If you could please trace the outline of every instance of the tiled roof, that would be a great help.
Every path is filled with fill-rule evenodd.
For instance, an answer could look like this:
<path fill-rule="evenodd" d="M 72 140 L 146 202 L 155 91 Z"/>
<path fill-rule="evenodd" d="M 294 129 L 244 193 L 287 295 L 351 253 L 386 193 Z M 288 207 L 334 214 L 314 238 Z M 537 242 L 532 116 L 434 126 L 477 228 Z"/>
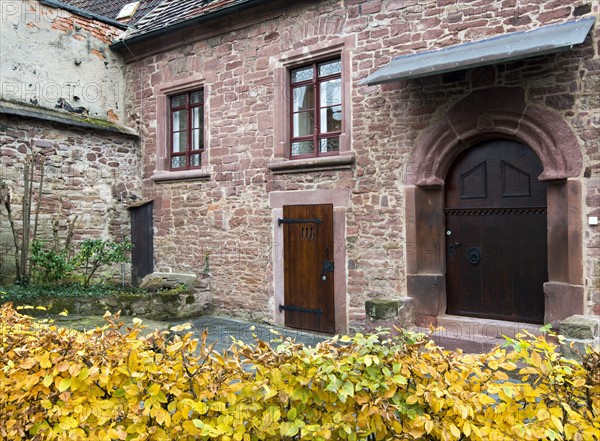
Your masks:
<path fill-rule="evenodd" d="M 172 25 L 184 22 L 184 21 L 206 15 L 249 2 L 253 0 L 189 0 L 185 1 L 179 0 L 162 0 L 156 8 L 144 16 L 136 25 L 137 29 L 130 33 L 124 38 L 131 38 L 131 37 L 165 28 Z"/>
<path fill-rule="evenodd" d="M 83 10 L 87 11 L 115 20 L 121 10 L 126 4 L 134 2 L 136 0 L 60 0 L 63 2 L 71 5 Z M 141 0 L 140 4 L 133 17 L 133 18 L 127 21 L 128 24 L 134 24 L 149 12 L 163 0 Z"/>

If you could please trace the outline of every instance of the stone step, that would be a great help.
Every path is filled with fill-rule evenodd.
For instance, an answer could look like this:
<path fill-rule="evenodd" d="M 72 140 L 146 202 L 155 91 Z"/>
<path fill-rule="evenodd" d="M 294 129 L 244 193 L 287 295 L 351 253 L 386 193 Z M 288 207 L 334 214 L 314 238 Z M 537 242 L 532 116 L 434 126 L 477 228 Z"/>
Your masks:
<path fill-rule="evenodd" d="M 467 353 L 483 353 L 489 351 L 498 345 L 502 345 L 505 341 L 504 336 L 512 338 L 524 330 L 536 336 L 540 334 L 541 325 L 535 324 L 514 322 L 448 315 L 442 315 L 437 318 L 437 324 L 438 328 L 431 336 L 432 340 L 438 345 L 450 350 L 461 349 Z"/>

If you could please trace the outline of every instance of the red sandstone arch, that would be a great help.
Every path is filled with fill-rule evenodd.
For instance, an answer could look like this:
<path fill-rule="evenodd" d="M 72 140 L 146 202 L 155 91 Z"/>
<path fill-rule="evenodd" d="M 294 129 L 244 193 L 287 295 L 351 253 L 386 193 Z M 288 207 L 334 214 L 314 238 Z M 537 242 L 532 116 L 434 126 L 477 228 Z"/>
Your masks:
<path fill-rule="evenodd" d="M 462 150 L 482 140 L 501 137 L 518 140 L 526 144 L 536 152 L 544 167 L 543 173 L 539 176 L 539 180 L 558 180 L 580 176 L 583 160 L 580 147 L 575 134 L 559 114 L 526 103 L 524 89 L 517 87 L 495 87 L 474 92 L 457 103 L 450 109 L 445 118 L 420 137 L 411 156 L 410 162 L 415 172 L 409 176 L 409 184 L 424 187 L 441 186 L 448 168 L 454 159 Z"/>
<path fill-rule="evenodd" d="M 444 179 L 452 162 L 461 151 L 483 140 L 498 138 L 514 139 L 526 144 L 536 152 L 543 165 L 543 173 L 537 178 L 552 182 L 547 188 L 548 218 L 548 282 L 544 284 L 545 300 L 545 322 L 556 324 L 570 315 L 583 313 L 584 303 L 582 260 L 582 186 L 579 178 L 583 164 L 583 156 L 575 134 L 558 113 L 527 104 L 524 90 L 519 87 L 495 87 L 476 91 L 451 107 L 444 119 L 428 130 L 418 139 L 410 159 L 412 173 L 408 176 L 405 191 L 406 204 L 407 276 L 407 295 L 413 298 L 417 322 L 422 324 L 436 322 L 436 317 L 446 312 L 445 261 Z"/>

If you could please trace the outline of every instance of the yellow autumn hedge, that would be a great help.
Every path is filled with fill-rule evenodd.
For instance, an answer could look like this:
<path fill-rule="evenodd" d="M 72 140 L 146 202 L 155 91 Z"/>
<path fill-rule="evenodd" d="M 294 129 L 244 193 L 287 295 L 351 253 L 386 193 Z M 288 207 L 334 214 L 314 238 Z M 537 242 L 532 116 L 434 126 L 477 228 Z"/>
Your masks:
<path fill-rule="evenodd" d="M 140 323 L 119 332 L 118 317 L 107 317 L 110 323 L 105 328 L 83 333 L 33 322 L 6 304 L 0 310 L 0 439 L 13 440 L 311 440 L 392 440 L 409 439 L 436 440 L 600 440 L 600 354 L 589 354 L 586 367 L 562 358 L 546 339 L 529 336 L 510 342 L 515 350 L 497 349 L 486 355 L 467 355 L 443 350 L 416 334 L 406 333 L 392 339 L 380 334 L 336 338 L 311 349 L 285 340 L 275 347 L 260 341 L 250 345 L 235 341 L 228 353 L 218 354 L 206 346 L 206 334 L 199 342 L 190 335 L 180 336 L 158 332 L 142 338 Z"/>

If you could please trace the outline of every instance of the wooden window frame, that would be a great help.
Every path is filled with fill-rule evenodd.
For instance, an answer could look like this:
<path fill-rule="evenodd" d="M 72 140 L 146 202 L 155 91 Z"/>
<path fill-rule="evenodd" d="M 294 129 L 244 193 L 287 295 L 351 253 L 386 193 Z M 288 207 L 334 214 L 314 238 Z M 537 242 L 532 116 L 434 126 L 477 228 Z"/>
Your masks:
<path fill-rule="evenodd" d="M 337 57 L 315 61 L 309 64 L 297 66 L 290 70 L 289 95 L 291 97 L 290 102 L 289 114 L 290 120 L 290 159 L 299 159 L 339 155 L 339 140 L 340 136 L 343 132 L 344 118 L 344 108 L 343 104 L 344 98 L 342 79 L 342 61 L 340 56 Z M 313 104 L 311 109 L 303 112 L 308 112 L 312 111 L 314 115 L 314 120 L 313 133 L 309 135 L 294 137 L 294 116 L 300 112 L 294 112 L 294 89 L 305 86 L 312 86 L 313 92 Z M 333 132 L 321 132 L 321 110 L 328 107 L 337 107 L 338 105 L 341 109 L 342 117 L 340 130 Z M 335 105 L 327 106 L 321 106 L 320 86 L 323 82 L 340 79 L 340 87 L 342 90 L 340 93 L 340 102 Z M 292 149 L 293 142 L 302 142 L 305 141 L 313 141 L 313 152 L 309 154 L 304 154 L 294 155 Z M 336 73 L 319 77 L 319 65 L 332 61 L 339 61 L 340 65 L 340 71 Z M 305 80 L 293 82 L 290 72 L 300 69 L 307 68 L 312 67 L 312 78 Z M 321 152 L 320 143 L 322 139 L 338 138 L 338 150 Z"/>
<path fill-rule="evenodd" d="M 205 150 L 204 139 L 204 89 L 200 88 L 195 90 L 178 93 L 168 96 L 168 105 L 169 109 L 168 114 L 169 119 L 168 132 L 169 139 L 168 156 L 169 171 L 181 171 L 198 169 L 202 169 L 202 154 Z M 187 123 L 187 143 L 184 152 L 174 152 L 174 147 L 173 143 L 174 135 L 173 118 L 174 112 L 185 111 Z M 192 119 L 193 109 L 201 108 L 199 126 L 202 135 L 200 138 L 201 148 L 197 149 L 192 149 L 192 140 L 193 128 Z M 185 167 L 173 167 L 173 157 L 185 157 Z M 177 107 L 173 107 L 173 99 L 180 96 L 185 96 L 185 104 Z M 191 96 L 197 93 L 201 93 L 201 97 L 198 103 L 192 103 Z M 198 165 L 191 165 L 191 159 L 193 155 L 198 155 Z"/>

